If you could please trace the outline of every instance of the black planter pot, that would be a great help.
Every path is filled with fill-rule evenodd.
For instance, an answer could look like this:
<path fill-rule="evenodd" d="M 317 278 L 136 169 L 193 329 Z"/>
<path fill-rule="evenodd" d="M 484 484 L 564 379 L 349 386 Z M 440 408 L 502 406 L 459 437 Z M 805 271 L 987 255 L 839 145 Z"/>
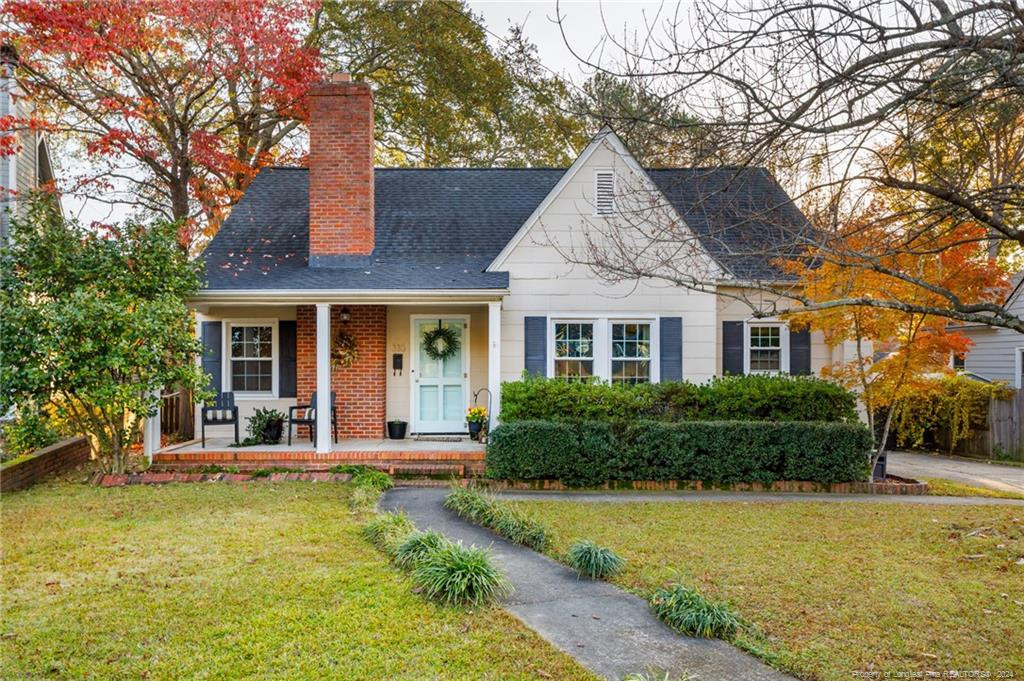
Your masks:
<path fill-rule="evenodd" d="M 271 444 L 275 444 L 279 443 L 282 437 L 283 429 L 283 420 L 274 420 L 267 423 L 262 432 L 262 438 L 264 443 Z"/>
<path fill-rule="evenodd" d="M 403 421 L 390 421 L 387 423 L 388 437 L 396 440 L 406 438 L 407 422 Z"/>
<path fill-rule="evenodd" d="M 478 440 L 483 426 L 483 422 L 468 422 L 468 429 L 469 435 L 472 440 Z"/>

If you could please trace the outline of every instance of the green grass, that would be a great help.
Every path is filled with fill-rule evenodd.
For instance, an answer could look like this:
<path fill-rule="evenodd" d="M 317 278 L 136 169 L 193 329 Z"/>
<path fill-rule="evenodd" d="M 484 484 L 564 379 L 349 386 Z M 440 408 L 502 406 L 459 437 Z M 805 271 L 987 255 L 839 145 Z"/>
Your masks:
<path fill-rule="evenodd" d="M 935 478 L 929 478 L 922 480 L 928 484 L 928 495 L 939 496 L 980 497 L 997 498 L 1024 499 L 1024 494 L 1014 492 L 974 486 L 951 480 Z"/>
<path fill-rule="evenodd" d="M 0 678 L 123 679 L 251 679 L 343 678 L 348 679 L 537 679 L 538 669 L 551 678 L 591 679 L 595 678 L 498 608 L 475 614 L 434 605 L 412 590 L 411 581 L 360 535 L 364 515 L 349 510 L 349 485 L 261 481 L 253 484 L 179 484 L 105 489 L 75 484 L 50 484 L 2 496 L 2 595 L 0 605 Z"/>
<path fill-rule="evenodd" d="M 562 555 L 574 539 L 584 536 L 612 549 L 627 560 L 623 573 L 611 580 L 648 598 L 659 588 L 674 583 L 687 584 L 714 601 L 727 601 L 758 635 L 739 634 L 737 644 L 754 650 L 774 664 L 809 679 L 850 679 L 852 671 L 872 669 L 882 671 L 965 669 L 1024 673 L 1024 563 L 1024 508 L 1005 506 L 930 506 L 854 503 L 697 503 L 615 503 L 527 501 L 515 504 L 553 529 L 552 555 Z"/>

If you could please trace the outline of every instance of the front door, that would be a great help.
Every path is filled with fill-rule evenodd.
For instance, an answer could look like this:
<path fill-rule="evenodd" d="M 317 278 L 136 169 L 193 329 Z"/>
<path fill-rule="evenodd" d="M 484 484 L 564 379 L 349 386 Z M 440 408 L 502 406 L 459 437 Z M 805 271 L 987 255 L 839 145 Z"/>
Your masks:
<path fill-rule="evenodd" d="M 468 333 L 468 317 L 413 317 L 413 343 L 414 351 L 412 412 L 414 416 L 413 428 L 415 433 L 465 433 L 465 412 L 468 401 L 467 390 L 468 380 L 466 359 L 468 355 L 467 341 Z M 439 323 L 443 326 L 452 329 L 459 341 L 458 351 L 443 359 L 433 359 L 425 352 L 423 338 L 425 331 L 436 328 Z"/>

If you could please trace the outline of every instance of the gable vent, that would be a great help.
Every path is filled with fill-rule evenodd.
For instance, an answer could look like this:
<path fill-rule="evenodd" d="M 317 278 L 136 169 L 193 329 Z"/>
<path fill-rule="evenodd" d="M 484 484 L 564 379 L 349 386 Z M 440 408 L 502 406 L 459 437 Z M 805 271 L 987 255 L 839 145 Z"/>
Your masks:
<path fill-rule="evenodd" d="M 596 214 L 601 215 L 615 214 L 615 176 L 613 171 L 597 171 L 595 174 L 595 198 Z"/>

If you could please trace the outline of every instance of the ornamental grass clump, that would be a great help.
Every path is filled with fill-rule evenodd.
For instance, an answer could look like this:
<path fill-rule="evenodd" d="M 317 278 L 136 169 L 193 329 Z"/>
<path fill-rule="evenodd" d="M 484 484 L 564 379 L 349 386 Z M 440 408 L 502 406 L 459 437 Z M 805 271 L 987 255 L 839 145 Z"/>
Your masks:
<path fill-rule="evenodd" d="M 582 575 L 594 579 L 600 579 L 610 577 L 621 572 L 625 564 L 625 560 L 609 548 L 602 547 L 590 540 L 581 540 L 573 544 L 569 549 L 566 556 L 566 563 Z"/>
<path fill-rule="evenodd" d="M 391 488 L 393 484 L 392 478 L 387 474 L 381 471 L 368 467 L 363 467 L 354 473 L 351 482 L 358 487 L 365 487 L 379 491 L 384 491 Z"/>
<path fill-rule="evenodd" d="M 459 544 L 448 542 L 439 548 L 426 554 L 412 573 L 413 582 L 427 596 L 445 605 L 462 606 L 483 606 L 491 603 L 498 598 L 511 592 L 511 585 L 491 561 L 489 554 L 486 550 L 474 547 L 466 548 Z"/>
<path fill-rule="evenodd" d="M 416 532 L 407 536 L 397 547 L 393 556 L 395 564 L 399 567 L 408 570 L 412 570 L 419 566 L 429 555 L 445 547 L 450 543 L 445 537 L 434 531 Z"/>
<path fill-rule="evenodd" d="M 651 598 L 651 607 L 657 617 L 674 629 L 686 635 L 732 640 L 742 625 L 742 620 L 726 603 L 709 600 L 697 591 L 679 584 L 666 588 L 659 588 Z"/>
<path fill-rule="evenodd" d="M 455 487 L 445 500 L 445 507 L 467 520 L 489 528 L 509 540 L 541 552 L 549 548 L 551 541 L 551 534 L 546 525 L 529 517 L 518 508 L 500 501 L 490 495 L 471 488 Z"/>
<path fill-rule="evenodd" d="M 415 530 L 413 523 L 401 512 L 380 513 L 364 526 L 363 533 L 366 538 L 389 556 L 394 556 L 398 546 Z"/>

